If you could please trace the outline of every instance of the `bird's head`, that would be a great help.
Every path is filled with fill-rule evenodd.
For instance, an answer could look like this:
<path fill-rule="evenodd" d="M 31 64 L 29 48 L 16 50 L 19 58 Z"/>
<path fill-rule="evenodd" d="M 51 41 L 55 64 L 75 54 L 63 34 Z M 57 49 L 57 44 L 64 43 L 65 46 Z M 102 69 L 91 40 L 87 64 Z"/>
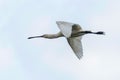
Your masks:
<path fill-rule="evenodd" d="M 40 37 L 47 38 L 50 36 L 47 34 L 43 34 L 45 35 L 41 35 Z"/>
<path fill-rule="evenodd" d="M 28 37 L 28 39 L 39 38 L 43 38 L 41 37 L 46 38 L 49 36 L 46 34 L 39 36 Z"/>

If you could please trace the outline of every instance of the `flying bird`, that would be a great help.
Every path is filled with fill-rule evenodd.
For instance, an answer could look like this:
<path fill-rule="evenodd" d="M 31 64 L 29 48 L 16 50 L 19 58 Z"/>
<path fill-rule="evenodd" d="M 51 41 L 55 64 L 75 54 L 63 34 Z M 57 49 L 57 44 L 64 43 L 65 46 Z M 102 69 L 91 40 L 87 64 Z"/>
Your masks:
<path fill-rule="evenodd" d="M 39 36 L 28 37 L 28 39 L 39 38 L 45 38 L 52 39 L 61 37 L 65 37 L 67 40 L 73 51 L 79 60 L 80 59 L 81 59 L 83 55 L 83 52 L 81 40 L 83 35 L 88 34 L 97 34 L 102 35 L 105 33 L 102 31 L 95 32 L 84 30 L 82 30 L 81 26 L 78 24 L 73 23 L 69 22 L 61 21 L 56 21 L 56 23 L 58 26 L 60 30 L 61 31 L 55 34 L 46 34 Z"/>

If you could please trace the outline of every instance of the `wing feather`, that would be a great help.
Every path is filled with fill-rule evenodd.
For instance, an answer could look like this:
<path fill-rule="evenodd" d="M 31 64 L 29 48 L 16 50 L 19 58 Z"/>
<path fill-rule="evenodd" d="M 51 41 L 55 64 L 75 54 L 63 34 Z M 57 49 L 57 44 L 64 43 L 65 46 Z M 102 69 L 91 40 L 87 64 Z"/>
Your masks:
<path fill-rule="evenodd" d="M 83 52 L 81 40 L 81 36 L 79 37 L 67 38 L 67 40 L 73 51 L 78 58 L 79 59 L 81 59 L 83 55 Z"/>
<path fill-rule="evenodd" d="M 72 33 L 75 33 L 81 30 L 82 30 L 81 26 L 78 24 L 68 22 L 62 21 L 56 21 L 57 24 L 63 35 L 68 38 L 70 37 Z"/>
<path fill-rule="evenodd" d="M 61 21 L 56 21 L 57 24 L 59 28 L 65 37 L 67 37 L 67 38 L 71 36 L 72 30 L 72 25 L 75 25 L 72 23 Z"/>

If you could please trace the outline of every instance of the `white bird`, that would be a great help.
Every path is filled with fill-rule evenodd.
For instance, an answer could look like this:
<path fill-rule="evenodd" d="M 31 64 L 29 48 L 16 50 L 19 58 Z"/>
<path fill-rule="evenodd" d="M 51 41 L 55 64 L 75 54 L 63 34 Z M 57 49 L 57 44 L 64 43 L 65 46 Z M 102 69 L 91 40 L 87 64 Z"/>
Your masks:
<path fill-rule="evenodd" d="M 81 59 L 83 55 L 83 51 L 81 41 L 82 36 L 86 34 L 103 34 L 105 33 L 101 31 L 97 32 L 87 31 L 83 31 L 80 25 L 78 24 L 68 22 L 62 21 L 56 21 L 57 24 L 60 30 L 60 32 L 56 34 L 45 34 L 41 36 L 36 36 L 30 37 L 27 39 L 37 38 L 41 37 L 51 39 L 61 37 L 66 37 L 67 40 L 73 51 L 79 60 L 80 59 Z"/>

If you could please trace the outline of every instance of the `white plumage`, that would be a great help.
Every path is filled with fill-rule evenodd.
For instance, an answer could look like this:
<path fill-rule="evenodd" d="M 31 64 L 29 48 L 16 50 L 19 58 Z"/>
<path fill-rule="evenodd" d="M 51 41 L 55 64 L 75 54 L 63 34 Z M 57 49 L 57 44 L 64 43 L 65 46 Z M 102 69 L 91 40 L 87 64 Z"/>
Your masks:
<path fill-rule="evenodd" d="M 68 22 L 62 21 L 56 21 L 57 24 L 60 30 L 60 32 L 56 34 L 45 34 L 41 36 L 36 36 L 30 37 L 27 39 L 37 38 L 41 37 L 51 39 L 61 37 L 66 37 L 67 40 L 73 51 L 78 58 L 79 59 L 81 59 L 83 55 L 83 52 L 81 40 L 83 35 L 86 34 L 103 34 L 105 33 L 101 31 L 97 32 L 87 31 L 83 31 L 80 25 L 78 24 Z"/>
<path fill-rule="evenodd" d="M 77 24 L 75 25 L 77 26 L 72 26 L 76 24 L 68 22 L 60 21 L 58 21 L 56 22 L 63 35 L 66 37 L 69 44 L 73 50 L 75 54 L 79 59 L 83 56 L 83 52 L 82 48 L 81 39 L 82 36 L 75 37 L 71 37 L 71 34 L 74 32 L 72 31 L 76 32 L 80 32 L 79 31 L 83 29 Z M 75 29 L 71 27 L 76 27 L 79 29 Z"/>

